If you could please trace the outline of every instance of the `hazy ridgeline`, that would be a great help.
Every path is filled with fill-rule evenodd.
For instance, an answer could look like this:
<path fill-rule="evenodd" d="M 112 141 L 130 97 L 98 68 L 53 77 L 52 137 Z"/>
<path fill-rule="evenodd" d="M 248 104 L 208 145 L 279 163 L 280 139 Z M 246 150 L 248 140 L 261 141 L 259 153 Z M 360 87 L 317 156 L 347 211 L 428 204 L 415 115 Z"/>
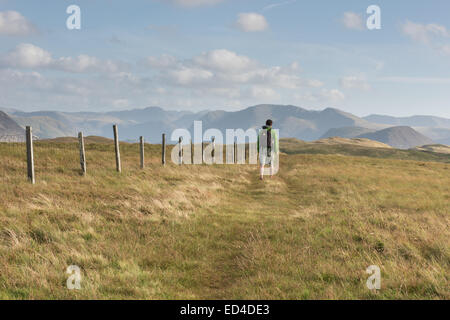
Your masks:
<path fill-rule="evenodd" d="M 188 298 L 266 299 L 363 298 L 374 299 L 395 298 L 448 299 L 450 256 L 449 240 L 450 174 L 449 156 L 425 152 L 344 146 L 314 146 L 291 140 L 282 142 L 279 174 L 272 180 L 258 181 L 257 165 L 197 165 L 176 166 L 170 160 L 170 145 L 166 167 L 161 166 L 161 145 L 145 145 L 145 171 L 139 168 L 139 144 L 121 144 L 122 174 L 115 172 L 114 145 L 106 141 L 86 141 L 87 177 L 80 176 L 78 143 L 35 142 L 36 186 L 26 180 L 26 156 L 24 143 L 0 143 L 0 298 L 134 298 L 143 299 Z M 382 288 L 377 295 L 367 289 L 365 269 L 371 265 L 378 265 L 382 272 Z M 82 273 L 82 290 L 68 290 L 66 268 L 72 264 L 80 266 Z M 385 159 L 390 158 L 407 158 L 415 160 Z"/>

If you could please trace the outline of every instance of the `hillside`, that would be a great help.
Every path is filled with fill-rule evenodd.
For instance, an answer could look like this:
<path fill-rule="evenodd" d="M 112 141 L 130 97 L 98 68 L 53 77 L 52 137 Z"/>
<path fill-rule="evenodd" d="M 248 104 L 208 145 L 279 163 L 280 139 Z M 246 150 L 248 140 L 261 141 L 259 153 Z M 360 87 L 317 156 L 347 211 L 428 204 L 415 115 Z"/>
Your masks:
<path fill-rule="evenodd" d="M 113 146 L 109 144 L 87 144 L 88 176 L 80 177 L 78 147 L 76 143 L 36 142 L 35 151 L 37 184 L 33 186 L 25 180 L 24 146 L 20 144 L 0 144 L 0 177 L 5 183 L 0 183 L 0 298 L 7 299 L 267 299 L 449 299 L 448 272 L 450 265 L 449 236 L 449 164 L 330 155 L 281 155 L 281 171 L 273 180 L 259 181 L 256 167 L 248 165 L 188 166 L 160 165 L 160 145 L 146 145 L 146 170 L 139 170 L 138 144 L 122 144 L 123 174 L 115 174 Z M 380 266 L 382 273 L 382 288 L 376 295 L 366 288 L 366 268 L 374 264 Z M 67 290 L 65 284 L 67 279 L 66 268 L 74 263 L 82 270 L 81 290 Z"/>
<path fill-rule="evenodd" d="M 276 125 L 280 130 L 281 137 L 291 138 L 291 137 L 309 141 L 318 139 L 331 128 L 340 127 L 357 126 L 372 127 L 376 126 L 351 114 L 342 111 L 337 109 L 329 108 L 319 111 L 312 111 L 293 106 L 259 105 L 239 111 L 233 112 L 216 111 L 218 112 L 211 112 L 202 117 L 203 125 L 205 129 L 212 128 L 216 128 L 223 131 L 228 128 L 259 128 L 264 124 L 266 119 L 272 119 Z"/>
<path fill-rule="evenodd" d="M 324 139 L 333 137 L 350 138 L 354 138 L 362 134 L 369 133 L 377 131 L 376 130 L 360 127 L 343 127 L 339 128 L 333 128 L 329 130 L 323 135 L 319 138 Z"/>
<path fill-rule="evenodd" d="M 435 144 L 433 145 L 426 145 L 414 148 L 415 150 L 432 152 L 439 153 L 450 154 L 450 147 L 446 145 Z"/>
<path fill-rule="evenodd" d="M 366 157 L 384 159 L 411 160 L 417 161 L 450 163 L 450 155 L 436 152 L 412 149 L 407 150 L 395 149 L 391 147 L 383 148 L 378 148 L 371 146 L 362 146 L 355 143 L 326 143 L 305 142 L 297 139 L 280 139 L 280 150 L 287 154 L 333 155 L 334 154 L 357 157 Z"/>
<path fill-rule="evenodd" d="M 372 140 L 378 141 L 389 145 L 395 148 L 402 149 L 407 149 L 422 145 L 433 144 L 432 140 L 424 136 L 410 127 L 391 127 L 386 129 L 370 133 L 367 133 L 357 136 L 357 138 L 366 138 Z"/>
<path fill-rule="evenodd" d="M 370 115 L 362 118 L 370 122 L 395 126 L 425 127 L 444 128 L 450 129 L 450 119 L 432 116 L 422 116 L 400 117 L 395 117 L 383 115 Z"/>
<path fill-rule="evenodd" d="M 331 138 L 326 138 L 311 142 L 316 144 L 335 145 L 347 144 L 350 145 L 359 146 L 373 148 L 386 148 L 391 149 L 392 147 L 386 144 L 380 142 L 362 138 L 355 138 L 351 139 L 338 137 L 329 137 Z"/>
<path fill-rule="evenodd" d="M 16 141 L 18 142 L 20 141 L 24 141 L 25 137 L 25 133 L 24 129 L 19 126 L 15 121 L 4 112 L 0 110 L 0 142 Z"/>

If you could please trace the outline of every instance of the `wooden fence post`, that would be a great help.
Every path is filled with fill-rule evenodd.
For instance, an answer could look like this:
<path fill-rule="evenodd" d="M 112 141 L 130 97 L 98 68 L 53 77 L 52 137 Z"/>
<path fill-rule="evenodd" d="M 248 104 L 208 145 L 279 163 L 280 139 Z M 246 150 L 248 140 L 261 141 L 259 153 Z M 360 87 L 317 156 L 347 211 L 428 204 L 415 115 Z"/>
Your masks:
<path fill-rule="evenodd" d="M 33 140 L 32 131 L 32 127 L 27 125 L 26 130 L 26 136 L 27 156 L 27 170 L 28 178 L 32 184 L 35 184 L 35 178 L 34 161 Z"/>
<path fill-rule="evenodd" d="M 145 168 L 144 157 L 144 151 L 145 145 L 144 138 L 142 135 L 140 138 L 140 165 L 141 169 L 143 169 Z"/>
<path fill-rule="evenodd" d="M 115 148 L 116 162 L 116 169 L 118 173 L 122 172 L 120 155 L 119 142 L 118 132 L 118 128 L 117 125 L 113 125 L 114 137 Z"/>
<path fill-rule="evenodd" d="M 179 137 L 179 164 L 181 165 L 183 162 L 183 152 L 182 141 L 182 137 Z"/>
<path fill-rule="evenodd" d="M 234 156 L 233 154 L 234 158 L 234 163 L 237 164 L 237 144 L 235 140 L 234 145 L 234 150 L 233 148 Z"/>
<path fill-rule="evenodd" d="M 204 144 L 203 137 L 201 142 L 202 150 L 202 165 L 204 162 Z"/>
<path fill-rule="evenodd" d="M 83 133 L 81 132 L 80 131 L 78 135 L 79 143 L 80 158 L 80 162 L 82 173 L 82 175 L 85 176 L 87 172 L 86 160 L 85 151 L 85 147 Z"/>
<path fill-rule="evenodd" d="M 194 164 L 194 146 L 191 138 L 190 142 L 191 158 L 191 164 Z"/>
<path fill-rule="evenodd" d="M 165 157 L 166 145 L 166 135 L 164 134 L 162 134 L 162 165 L 165 165 L 166 163 Z"/>
<path fill-rule="evenodd" d="M 212 155 L 211 153 L 212 158 L 212 162 L 214 165 L 215 161 L 215 137 L 212 137 Z"/>

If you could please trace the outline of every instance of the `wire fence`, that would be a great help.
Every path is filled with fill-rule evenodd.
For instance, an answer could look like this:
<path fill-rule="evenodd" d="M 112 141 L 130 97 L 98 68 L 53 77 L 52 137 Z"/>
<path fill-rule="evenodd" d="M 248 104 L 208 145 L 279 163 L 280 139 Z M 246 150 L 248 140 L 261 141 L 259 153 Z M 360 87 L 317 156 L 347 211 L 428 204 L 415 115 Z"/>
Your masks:
<path fill-rule="evenodd" d="M 181 144 L 181 153 L 177 150 L 178 159 L 173 160 L 172 153 L 173 148 L 180 148 L 177 144 L 163 144 L 163 137 L 158 141 L 141 141 L 141 137 L 131 140 L 119 141 L 119 135 L 117 138 L 120 154 L 116 154 L 115 141 L 99 137 L 83 137 L 84 147 L 81 153 L 79 137 L 69 137 L 41 140 L 34 136 L 32 140 L 32 146 L 27 147 L 26 134 L 22 137 L 16 136 L 7 142 L 0 142 L 0 174 L 6 183 L 11 176 L 23 175 L 33 181 L 31 174 L 36 177 L 49 176 L 54 174 L 75 175 L 83 175 L 85 167 L 87 174 L 92 170 L 107 172 L 119 171 L 117 162 L 119 157 L 121 169 L 128 170 L 137 170 L 157 165 L 172 164 L 176 165 L 191 164 L 212 164 L 217 163 L 229 164 L 233 163 L 242 164 L 248 163 L 249 155 L 249 144 L 217 145 L 211 141 L 195 144 L 191 142 Z M 34 166 L 34 172 L 30 174 L 30 166 Z M 29 158 L 30 151 L 34 157 Z M 163 158 L 163 150 L 165 150 L 165 154 Z"/>

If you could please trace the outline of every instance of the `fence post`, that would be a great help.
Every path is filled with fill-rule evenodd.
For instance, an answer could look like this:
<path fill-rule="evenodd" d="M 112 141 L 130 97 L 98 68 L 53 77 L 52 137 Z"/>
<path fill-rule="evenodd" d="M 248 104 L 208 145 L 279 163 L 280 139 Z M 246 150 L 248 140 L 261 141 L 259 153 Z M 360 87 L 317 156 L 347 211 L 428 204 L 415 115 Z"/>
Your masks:
<path fill-rule="evenodd" d="M 181 165 L 183 162 L 183 152 L 182 141 L 182 137 L 179 137 L 179 164 Z"/>
<path fill-rule="evenodd" d="M 215 137 L 212 137 L 212 161 L 213 165 L 215 162 Z"/>
<path fill-rule="evenodd" d="M 237 164 L 237 144 L 235 140 L 234 145 L 234 150 L 233 148 L 234 156 L 233 154 L 234 159 L 234 163 Z"/>
<path fill-rule="evenodd" d="M 32 127 L 27 125 L 26 130 L 26 136 L 27 156 L 27 170 L 28 178 L 32 184 L 35 184 L 35 180 L 34 159 L 33 144 Z"/>
<path fill-rule="evenodd" d="M 194 164 L 194 146 L 191 138 L 190 140 L 190 144 L 191 160 L 191 164 Z"/>
<path fill-rule="evenodd" d="M 202 165 L 205 161 L 204 160 L 204 144 L 203 137 L 201 142 L 202 150 Z"/>
<path fill-rule="evenodd" d="M 116 169 L 119 174 L 122 170 L 121 165 L 120 153 L 119 144 L 118 129 L 117 125 L 113 125 L 114 137 L 115 148 L 116 162 Z"/>
<path fill-rule="evenodd" d="M 166 135 L 164 134 L 162 134 L 162 165 L 165 165 L 166 163 L 165 157 L 166 145 Z"/>
<path fill-rule="evenodd" d="M 80 159 L 80 163 L 83 177 L 87 172 L 86 160 L 85 151 L 84 137 L 82 132 L 79 132 L 78 137 L 79 143 Z"/>
<path fill-rule="evenodd" d="M 247 161 L 247 157 L 248 159 L 247 152 L 249 147 L 246 142 L 244 145 L 245 149 L 244 150 L 244 162 L 246 165 Z"/>
<path fill-rule="evenodd" d="M 142 135 L 140 138 L 140 165 L 141 169 L 143 169 L 145 168 L 144 157 L 144 153 L 145 143 L 144 138 Z"/>

